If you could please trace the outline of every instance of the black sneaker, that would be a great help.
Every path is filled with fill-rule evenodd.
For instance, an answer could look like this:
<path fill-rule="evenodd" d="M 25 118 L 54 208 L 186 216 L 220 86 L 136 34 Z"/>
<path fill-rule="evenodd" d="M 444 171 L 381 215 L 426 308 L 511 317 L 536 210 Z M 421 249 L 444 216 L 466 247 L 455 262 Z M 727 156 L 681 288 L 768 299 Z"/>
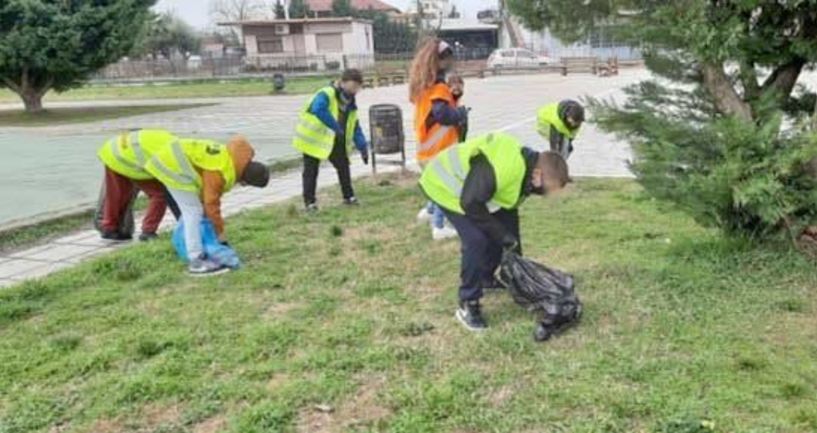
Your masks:
<path fill-rule="evenodd" d="M 344 204 L 348 206 L 359 206 L 360 204 L 359 200 L 355 197 L 351 197 L 351 198 L 344 199 Z"/>
<path fill-rule="evenodd" d="M 308 214 L 316 214 L 319 212 L 319 208 L 317 204 L 315 203 L 310 203 L 305 206 L 305 212 Z"/>
<path fill-rule="evenodd" d="M 158 239 L 158 235 L 154 232 L 155 233 L 142 233 L 139 237 L 139 241 L 143 242 L 147 242 Z"/>
<path fill-rule="evenodd" d="M 460 303 L 460 306 L 457 310 L 455 316 L 468 330 L 477 332 L 486 330 L 488 327 L 482 315 L 479 301 L 468 301 Z"/>
<path fill-rule="evenodd" d="M 126 242 L 132 240 L 132 235 L 122 233 L 118 232 L 104 232 L 100 235 L 102 239 L 107 240 L 118 242 Z"/>

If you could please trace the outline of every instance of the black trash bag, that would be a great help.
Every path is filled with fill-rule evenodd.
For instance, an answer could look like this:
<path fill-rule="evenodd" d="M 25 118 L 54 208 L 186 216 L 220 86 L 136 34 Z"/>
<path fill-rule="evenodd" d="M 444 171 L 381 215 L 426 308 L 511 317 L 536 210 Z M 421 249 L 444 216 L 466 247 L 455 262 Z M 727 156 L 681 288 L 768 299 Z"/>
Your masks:
<path fill-rule="evenodd" d="M 582 304 L 574 292 L 575 282 L 573 276 L 529 260 L 514 252 L 508 251 L 504 255 L 498 274 L 498 278 L 506 287 L 517 304 L 538 315 L 537 319 L 538 323 L 534 336 L 537 341 L 544 341 L 575 323 L 580 319 L 582 312 Z"/>

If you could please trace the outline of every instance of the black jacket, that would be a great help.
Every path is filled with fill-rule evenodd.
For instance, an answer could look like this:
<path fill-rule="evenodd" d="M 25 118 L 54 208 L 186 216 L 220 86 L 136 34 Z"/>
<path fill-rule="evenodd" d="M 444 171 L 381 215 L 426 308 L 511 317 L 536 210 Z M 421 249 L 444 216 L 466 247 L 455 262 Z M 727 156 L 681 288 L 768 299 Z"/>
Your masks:
<path fill-rule="evenodd" d="M 471 167 L 465 181 L 460 201 L 461 206 L 467 216 L 494 241 L 501 242 L 514 236 L 490 213 L 487 205 L 495 194 L 497 187 L 496 175 L 491 165 L 485 156 L 479 155 L 471 159 Z M 521 152 L 526 164 L 526 172 L 523 180 L 521 200 L 530 195 L 532 188 L 531 181 L 532 173 L 537 161 L 539 153 L 524 146 Z"/>

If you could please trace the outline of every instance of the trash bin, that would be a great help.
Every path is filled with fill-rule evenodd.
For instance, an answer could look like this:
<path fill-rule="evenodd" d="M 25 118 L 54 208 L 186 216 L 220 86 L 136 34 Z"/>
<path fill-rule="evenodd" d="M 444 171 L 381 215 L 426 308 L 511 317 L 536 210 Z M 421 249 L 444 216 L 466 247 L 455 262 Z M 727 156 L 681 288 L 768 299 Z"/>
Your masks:
<path fill-rule="evenodd" d="M 403 119 L 402 112 L 399 106 L 391 104 L 379 104 L 371 107 L 369 113 L 370 132 L 371 142 L 371 156 L 373 172 L 377 173 L 378 156 L 400 154 L 401 159 L 398 161 L 391 160 L 381 161 L 382 164 L 394 164 L 399 165 L 405 168 L 406 163 L 405 146 L 405 136 L 403 126 Z"/>
<path fill-rule="evenodd" d="M 273 84 L 273 88 L 275 92 L 279 92 L 283 91 L 286 85 L 286 81 L 284 75 L 280 73 L 275 73 L 273 76 L 272 82 Z"/>

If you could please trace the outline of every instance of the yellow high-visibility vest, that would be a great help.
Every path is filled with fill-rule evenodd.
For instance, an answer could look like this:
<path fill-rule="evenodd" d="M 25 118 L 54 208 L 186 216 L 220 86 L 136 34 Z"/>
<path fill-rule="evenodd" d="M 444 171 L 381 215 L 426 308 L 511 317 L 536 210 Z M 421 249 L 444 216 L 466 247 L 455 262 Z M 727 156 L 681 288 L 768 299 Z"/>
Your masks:
<path fill-rule="evenodd" d="M 493 168 L 496 178 L 496 191 L 488 205 L 489 211 L 494 212 L 500 209 L 514 209 L 519 205 L 522 195 L 522 186 L 527 167 L 522 152 L 522 145 L 516 138 L 508 134 L 498 132 L 474 138 L 453 146 L 439 154 L 425 167 L 420 180 L 420 186 L 431 200 L 447 210 L 460 214 L 464 214 L 460 201 L 465 181 L 470 170 L 471 159 L 480 154 L 484 155 Z"/>
<path fill-rule="evenodd" d="M 320 90 L 308 102 L 301 112 L 293 140 L 293 147 L 299 151 L 320 160 L 325 160 L 329 158 L 335 141 L 335 132 L 322 123 L 319 118 L 309 111 L 316 97 L 320 94 L 324 94 L 328 97 L 330 104 L 329 111 L 336 121 L 340 118 L 340 109 L 336 94 L 337 90 L 330 86 Z M 347 115 L 345 133 L 347 154 L 352 152 L 354 135 L 358 120 L 357 110 L 351 110 Z"/>
<path fill-rule="evenodd" d="M 145 170 L 145 165 L 158 152 L 167 147 L 178 138 L 166 130 L 135 130 L 133 131 L 125 132 L 107 141 L 98 151 L 98 156 L 104 165 L 113 171 L 125 177 L 136 180 L 148 180 L 154 177 Z"/>
<path fill-rule="evenodd" d="M 233 160 L 225 145 L 209 140 L 187 139 L 178 139 L 154 155 L 145 167 L 146 171 L 168 188 L 199 193 L 202 187 L 202 179 L 197 169 L 220 172 L 225 182 L 225 192 L 230 190 L 236 182 L 236 174 Z"/>

